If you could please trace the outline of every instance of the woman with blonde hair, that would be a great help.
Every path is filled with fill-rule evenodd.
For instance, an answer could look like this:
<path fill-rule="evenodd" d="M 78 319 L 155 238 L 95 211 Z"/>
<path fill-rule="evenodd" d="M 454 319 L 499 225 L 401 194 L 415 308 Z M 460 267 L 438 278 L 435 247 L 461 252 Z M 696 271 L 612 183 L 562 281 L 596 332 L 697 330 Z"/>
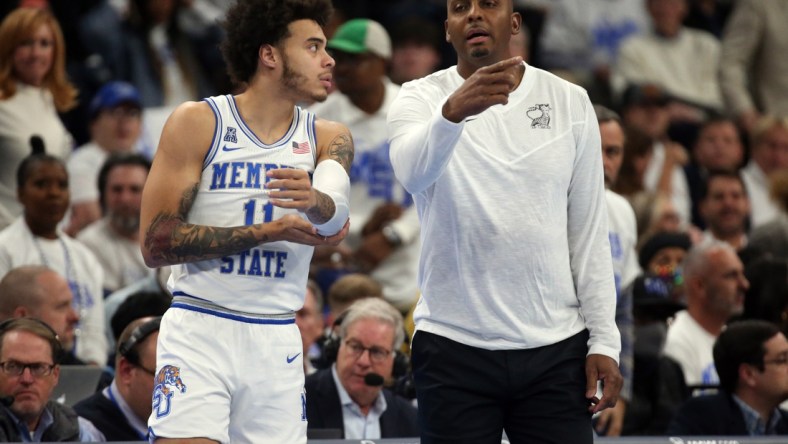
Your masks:
<path fill-rule="evenodd" d="M 18 8 L 5 17 L 0 26 L 0 228 L 5 227 L 22 212 L 22 207 L 17 201 L 15 172 L 22 159 L 35 151 L 41 151 L 65 159 L 73 147 L 73 140 L 58 116 L 59 112 L 67 111 L 76 105 L 77 90 L 66 78 L 64 41 L 61 29 L 53 15 L 45 9 L 31 8 Z"/>

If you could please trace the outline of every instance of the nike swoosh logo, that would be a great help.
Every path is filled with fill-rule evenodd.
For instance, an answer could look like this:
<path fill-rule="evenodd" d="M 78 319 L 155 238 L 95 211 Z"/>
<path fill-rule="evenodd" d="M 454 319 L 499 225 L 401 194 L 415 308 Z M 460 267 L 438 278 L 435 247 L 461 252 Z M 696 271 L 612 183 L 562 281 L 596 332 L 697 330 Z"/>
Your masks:
<path fill-rule="evenodd" d="M 224 145 L 222 149 L 223 151 L 228 152 L 234 151 L 237 150 L 244 148 L 240 146 L 236 147 L 229 147 L 226 145 Z"/>
<path fill-rule="evenodd" d="M 293 362 L 301 353 L 297 353 L 296 355 L 292 356 L 293 357 L 287 356 L 286 359 L 288 364 Z"/>

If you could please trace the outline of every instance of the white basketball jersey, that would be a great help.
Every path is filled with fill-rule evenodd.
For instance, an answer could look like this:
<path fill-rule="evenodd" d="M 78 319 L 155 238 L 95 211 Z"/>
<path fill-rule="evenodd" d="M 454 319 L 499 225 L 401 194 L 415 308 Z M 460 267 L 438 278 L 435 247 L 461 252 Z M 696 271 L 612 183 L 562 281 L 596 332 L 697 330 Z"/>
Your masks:
<path fill-rule="evenodd" d="M 215 114 L 216 124 L 212 144 L 206 155 L 198 193 L 187 217 L 188 222 L 201 225 L 229 227 L 268 222 L 278 219 L 289 213 L 304 215 L 296 210 L 272 206 L 265 192 L 266 171 L 281 168 L 295 168 L 313 172 L 316 164 L 316 140 L 313 114 L 295 106 L 291 127 L 280 140 L 270 145 L 262 143 L 245 123 L 232 95 L 205 98 Z M 169 286 L 174 296 L 192 296 L 231 310 L 260 314 L 274 314 L 295 311 L 302 307 L 313 247 L 284 241 L 259 245 L 241 253 L 217 259 L 189 263 L 173 266 Z"/>

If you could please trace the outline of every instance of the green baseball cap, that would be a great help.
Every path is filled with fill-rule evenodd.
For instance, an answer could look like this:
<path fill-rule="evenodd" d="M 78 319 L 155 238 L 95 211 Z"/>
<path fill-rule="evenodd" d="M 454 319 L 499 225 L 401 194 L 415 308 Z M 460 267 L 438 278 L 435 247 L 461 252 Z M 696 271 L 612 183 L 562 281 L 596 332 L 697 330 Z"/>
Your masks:
<path fill-rule="evenodd" d="M 367 19 L 352 19 L 342 24 L 336 31 L 333 37 L 328 41 L 327 46 L 330 49 L 356 54 L 369 52 L 377 55 L 385 59 L 389 59 L 391 55 L 391 42 L 388 34 L 382 25 L 375 21 Z"/>

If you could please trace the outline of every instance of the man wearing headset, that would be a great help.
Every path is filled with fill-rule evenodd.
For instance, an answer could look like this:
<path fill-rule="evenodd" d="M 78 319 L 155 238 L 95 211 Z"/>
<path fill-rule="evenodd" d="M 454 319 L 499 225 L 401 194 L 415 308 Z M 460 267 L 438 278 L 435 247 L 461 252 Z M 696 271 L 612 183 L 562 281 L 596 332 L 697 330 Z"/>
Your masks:
<path fill-rule="evenodd" d="M 154 383 L 157 340 L 161 317 L 146 317 L 134 320 L 124 329 L 119 338 L 115 360 L 115 376 L 110 386 L 81 401 L 74 406 L 79 415 L 88 419 L 103 433 L 108 441 L 147 441 L 147 420 L 151 412 L 151 395 Z"/>
<path fill-rule="evenodd" d="M 339 329 L 338 347 L 335 365 L 306 377 L 308 430 L 321 429 L 339 429 L 344 439 L 372 439 L 402 437 L 414 437 L 419 435 L 415 408 L 404 399 L 383 388 L 384 380 L 390 379 L 397 359 L 396 354 L 404 340 L 404 330 L 402 317 L 398 310 L 383 299 L 374 297 L 359 300 L 352 304 L 343 316 Z M 330 346 L 326 345 L 323 353 L 329 353 Z"/>

